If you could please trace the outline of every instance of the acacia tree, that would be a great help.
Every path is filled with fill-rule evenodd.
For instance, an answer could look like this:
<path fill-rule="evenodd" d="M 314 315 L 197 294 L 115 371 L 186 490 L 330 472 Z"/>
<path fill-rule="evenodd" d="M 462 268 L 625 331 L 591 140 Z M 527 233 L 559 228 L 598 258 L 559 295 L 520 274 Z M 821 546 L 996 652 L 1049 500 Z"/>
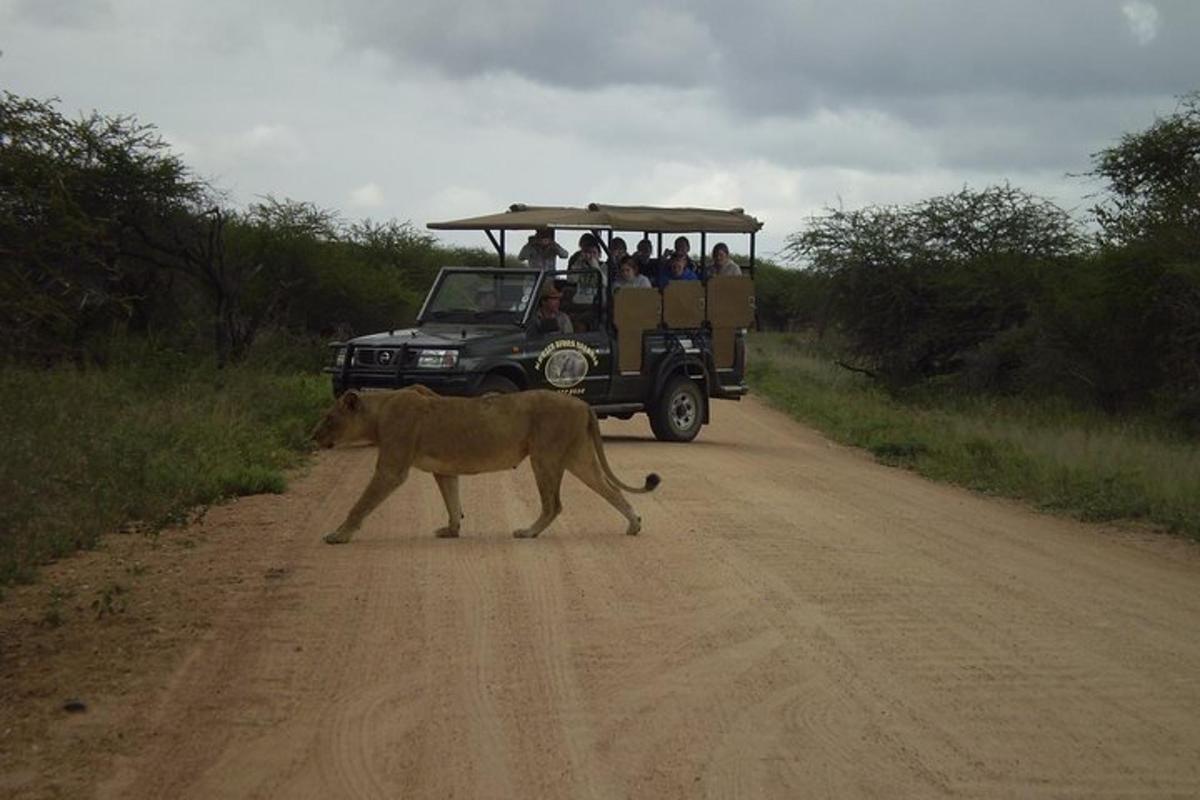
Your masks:
<path fill-rule="evenodd" d="M 1110 196 L 1092 209 L 1110 245 L 1150 245 L 1156 250 L 1176 255 L 1194 256 L 1200 246 L 1200 91 L 1182 97 L 1175 113 L 1157 120 L 1146 130 L 1122 136 L 1118 143 L 1093 155 L 1094 169 L 1089 175 L 1104 180 Z"/>
<path fill-rule="evenodd" d="M 1146 288 L 1140 293 L 1144 300 L 1137 326 L 1154 332 L 1140 359 L 1156 361 L 1164 384 L 1180 397 L 1187 397 L 1193 424 L 1200 429 L 1200 91 L 1183 96 L 1174 113 L 1155 121 L 1148 129 L 1122 136 L 1118 143 L 1094 155 L 1092 176 L 1104 180 L 1110 195 L 1093 209 L 1112 259 L 1135 262 L 1139 274 L 1133 277 Z"/>
<path fill-rule="evenodd" d="M 828 311 L 845 332 L 862 368 L 898 387 L 926 377 L 958 371 L 970 350 L 1026 318 L 1038 269 L 1081 250 L 1083 239 L 1070 215 L 1050 202 L 1004 184 L 977 191 L 968 189 L 907 206 L 874 206 L 856 210 L 833 209 L 809 219 L 806 228 L 787 237 L 783 253 L 792 263 L 828 276 L 833 287 Z"/>
<path fill-rule="evenodd" d="M 153 128 L 128 117 L 108 117 L 95 113 L 73 121 L 58 113 L 53 102 L 23 98 L 6 91 L 0 99 L 0 322 L 14 351 L 83 357 L 94 334 L 107 333 L 112 324 L 143 324 L 160 293 L 155 290 L 164 278 L 139 252 L 141 239 L 164 219 L 194 206 L 208 190 L 164 144 Z"/>

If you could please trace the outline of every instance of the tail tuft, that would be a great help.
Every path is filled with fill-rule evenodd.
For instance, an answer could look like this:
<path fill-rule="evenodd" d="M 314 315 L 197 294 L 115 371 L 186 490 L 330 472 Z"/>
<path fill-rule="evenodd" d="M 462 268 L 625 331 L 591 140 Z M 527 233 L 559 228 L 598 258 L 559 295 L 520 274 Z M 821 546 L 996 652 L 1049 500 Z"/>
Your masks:
<path fill-rule="evenodd" d="M 650 473 L 646 478 L 644 488 L 647 491 L 652 491 L 660 484 L 661 480 L 659 475 L 655 473 Z"/>

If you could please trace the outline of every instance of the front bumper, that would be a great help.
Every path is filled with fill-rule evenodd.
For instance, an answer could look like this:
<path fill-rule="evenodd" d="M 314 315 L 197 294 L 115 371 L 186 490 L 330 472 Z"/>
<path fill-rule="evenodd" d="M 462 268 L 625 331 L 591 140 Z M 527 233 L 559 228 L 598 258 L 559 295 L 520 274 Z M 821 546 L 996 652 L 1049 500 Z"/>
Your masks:
<path fill-rule="evenodd" d="M 421 384 L 441 394 L 466 396 L 472 394 L 480 383 L 483 377 L 481 373 L 456 371 L 444 372 L 436 372 L 431 370 L 390 373 L 347 371 L 335 368 L 326 368 L 326 372 L 332 375 L 333 392 L 335 396 L 351 389 L 400 389 L 417 384 Z"/>

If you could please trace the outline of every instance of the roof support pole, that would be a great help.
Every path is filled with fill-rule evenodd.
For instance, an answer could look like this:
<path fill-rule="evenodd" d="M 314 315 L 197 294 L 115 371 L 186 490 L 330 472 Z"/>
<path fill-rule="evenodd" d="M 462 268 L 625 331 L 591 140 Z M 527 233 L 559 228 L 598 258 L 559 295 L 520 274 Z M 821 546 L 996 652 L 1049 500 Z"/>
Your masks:
<path fill-rule="evenodd" d="M 500 231 L 500 237 L 499 241 L 490 229 L 485 229 L 485 232 L 492 243 L 498 254 L 499 261 L 499 265 L 502 269 L 504 266 L 504 246 L 503 242 L 504 234 L 503 230 Z"/>
<path fill-rule="evenodd" d="M 700 263 L 701 277 L 705 277 L 706 269 L 707 245 L 706 232 L 702 231 L 700 234 Z"/>
<path fill-rule="evenodd" d="M 606 257 L 610 256 L 611 248 L 612 230 L 608 228 L 607 235 L 607 242 L 599 229 L 593 229 L 591 232 L 601 247 Z"/>

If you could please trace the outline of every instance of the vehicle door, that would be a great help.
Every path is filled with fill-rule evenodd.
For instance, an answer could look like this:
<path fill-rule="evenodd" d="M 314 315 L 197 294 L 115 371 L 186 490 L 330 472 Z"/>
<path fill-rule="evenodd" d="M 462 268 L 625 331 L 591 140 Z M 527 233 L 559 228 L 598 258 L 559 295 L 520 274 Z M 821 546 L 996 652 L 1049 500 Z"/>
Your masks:
<path fill-rule="evenodd" d="M 528 350 L 532 363 L 529 373 L 531 388 L 542 388 L 581 397 L 591 403 L 607 402 L 611 382 L 613 349 L 610 335 L 605 324 L 606 302 L 602 272 L 589 269 L 556 274 L 555 285 L 563 294 L 559 309 L 571 320 L 573 331 L 569 333 L 541 328 L 536 323 L 530 327 Z"/>

